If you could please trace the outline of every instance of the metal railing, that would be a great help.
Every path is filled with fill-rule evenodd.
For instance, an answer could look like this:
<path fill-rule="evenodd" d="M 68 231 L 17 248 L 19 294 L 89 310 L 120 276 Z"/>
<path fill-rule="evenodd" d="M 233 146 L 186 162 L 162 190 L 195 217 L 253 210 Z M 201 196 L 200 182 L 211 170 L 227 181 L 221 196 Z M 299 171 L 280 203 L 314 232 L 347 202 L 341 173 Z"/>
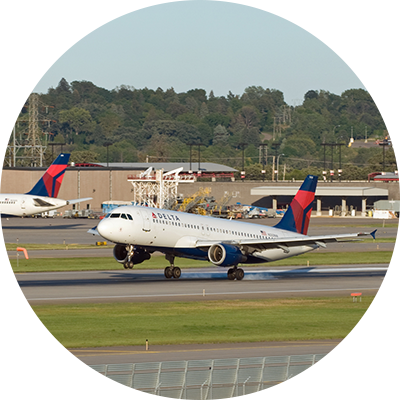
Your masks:
<path fill-rule="evenodd" d="M 139 363 L 133 364 L 88 365 L 65 367 L 12 369 L 7 370 L 7 397 L 14 400 L 27 399 L 62 400 L 226 400 L 271 399 L 288 400 L 293 398 L 308 400 L 318 399 L 337 400 L 400 400 L 400 351 L 384 351 L 286 356 L 272 357 Z"/>

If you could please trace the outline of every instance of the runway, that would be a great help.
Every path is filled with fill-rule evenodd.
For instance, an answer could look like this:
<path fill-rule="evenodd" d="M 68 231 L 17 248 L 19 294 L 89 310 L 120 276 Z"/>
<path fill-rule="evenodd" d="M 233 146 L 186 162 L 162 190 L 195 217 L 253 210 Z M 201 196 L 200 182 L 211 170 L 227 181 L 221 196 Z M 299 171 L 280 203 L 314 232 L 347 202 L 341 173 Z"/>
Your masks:
<path fill-rule="evenodd" d="M 335 267 L 327 266 L 304 268 L 295 267 L 265 268 L 250 268 L 245 270 L 246 274 L 243 281 L 229 281 L 226 276 L 226 270 L 217 268 L 193 269 L 182 270 L 182 277 L 178 280 L 166 280 L 162 270 L 102 271 L 73 272 L 29 273 L 16 274 L 19 285 L 30 304 L 60 304 L 83 303 L 191 301 L 255 298 L 332 296 L 349 296 L 353 291 L 361 292 L 365 295 L 374 295 L 379 288 L 389 265 L 381 265 L 352 265 Z"/>

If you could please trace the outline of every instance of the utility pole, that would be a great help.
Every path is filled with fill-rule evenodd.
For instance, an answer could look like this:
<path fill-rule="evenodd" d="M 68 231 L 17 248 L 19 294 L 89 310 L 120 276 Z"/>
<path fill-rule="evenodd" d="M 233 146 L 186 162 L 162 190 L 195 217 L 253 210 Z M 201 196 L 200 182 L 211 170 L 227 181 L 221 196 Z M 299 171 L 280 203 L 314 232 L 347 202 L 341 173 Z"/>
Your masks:
<path fill-rule="evenodd" d="M 331 164 L 330 177 L 331 183 L 333 180 L 334 171 L 333 168 L 333 147 L 335 147 L 338 145 L 335 143 L 323 143 L 320 145 L 324 146 L 324 170 L 325 172 L 326 162 L 325 151 L 325 147 L 327 146 L 331 147 Z"/>
<path fill-rule="evenodd" d="M 248 144 L 246 143 L 242 142 L 238 144 L 240 149 L 241 146 L 242 150 L 242 167 L 241 176 L 242 182 L 245 178 L 244 161 L 244 154 L 245 146 Z"/>
<path fill-rule="evenodd" d="M 275 152 L 275 155 L 273 156 L 272 173 L 272 181 L 275 181 L 275 163 L 277 160 L 277 154 L 278 148 L 280 144 L 276 142 L 274 143 L 272 143 L 272 148 Z"/>
<path fill-rule="evenodd" d="M 341 147 L 345 145 L 344 143 L 338 143 L 337 146 L 339 146 L 339 167 L 338 172 L 339 182 L 341 182 L 342 167 L 341 160 Z"/>
<path fill-rule="evenodd" d="M 265 175 L 266 171 L 265 169 L 267 154 L 267 144 L 265 143 L 261 143 L 263 144 L 260 144 L 261 155 L 260 159 L 261 158 L 260 162 L 262 165 L 262 171 L 261 171 L 263 178 L 263 182 L 265 179 Z"/>

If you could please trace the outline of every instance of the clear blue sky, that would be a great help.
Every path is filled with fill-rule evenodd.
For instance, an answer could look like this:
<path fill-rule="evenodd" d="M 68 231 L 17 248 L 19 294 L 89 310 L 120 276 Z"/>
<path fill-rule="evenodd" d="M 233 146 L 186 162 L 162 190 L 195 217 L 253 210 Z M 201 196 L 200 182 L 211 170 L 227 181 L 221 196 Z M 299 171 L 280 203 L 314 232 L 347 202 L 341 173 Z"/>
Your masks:
<path fill-rule="evenodd" d="M 216 96 L 225 96 L 230 92 L 241 95 L 246 87 L 255 85 L 282 91 L 288 104 L 300 104 L 307 90 L 326 90 L 340 95 L 346 89 L 364 87 L 352 70 L 331 50 L 319 40 L 301 28 L 277 16 L 255 8 L 231 3 L 200 1 L 170 3 L 151 7 L 133 12 L 108 23 L 85 37 L 70 49 L 54 64 L 37 84 L 35 92 L 46 93 L 49 87 L 55 87 L 63 76 L 68 82 L 86 80 L 106 89 L 112 89 L 121 85 L 133 86 L 138 89 L 146 87 L 153 89 L 160 87 L 164 90 L 172 87 L 178 92 L 185 92 L 191 89 L 204 88 L 208 94 L 212 89 Z"/>

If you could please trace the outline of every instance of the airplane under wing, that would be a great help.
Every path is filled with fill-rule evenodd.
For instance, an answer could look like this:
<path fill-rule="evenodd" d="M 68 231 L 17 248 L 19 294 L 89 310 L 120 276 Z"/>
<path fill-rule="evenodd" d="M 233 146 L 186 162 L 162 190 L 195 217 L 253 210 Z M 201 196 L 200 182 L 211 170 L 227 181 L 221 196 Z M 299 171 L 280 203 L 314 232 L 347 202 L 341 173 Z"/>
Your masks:
<path fill-rule="evenodd" d="M 91 200 L 93 199 L 90 197 L 88 198 L 83 198 L 77 199 L 67 200 L 67 205 L 72 204 L 80 203 L 81 202 Z"/>
<path fill-rule="evenodd" d="M 279 248 L 284 250 L 291 247 L 313 245 L 325 248 L 327 243 L 334 242 L 342 242 L 359 240 L 359 238 L 370 235 L 375 239 L 376 229 L 372 232 L 363 232 L 351 234 L 328 235 L 308 236 L 302 236 L 284 237 L 276 239 L 261 240 L 259 239 L 248 239 L 229 241 L 215 241 L 199 240 L 195 243 L 197 248 L 207 248 L 217 244 L 224 243 L 243 248 L 248 253 L 270 249 L 274 249 Z"/>

